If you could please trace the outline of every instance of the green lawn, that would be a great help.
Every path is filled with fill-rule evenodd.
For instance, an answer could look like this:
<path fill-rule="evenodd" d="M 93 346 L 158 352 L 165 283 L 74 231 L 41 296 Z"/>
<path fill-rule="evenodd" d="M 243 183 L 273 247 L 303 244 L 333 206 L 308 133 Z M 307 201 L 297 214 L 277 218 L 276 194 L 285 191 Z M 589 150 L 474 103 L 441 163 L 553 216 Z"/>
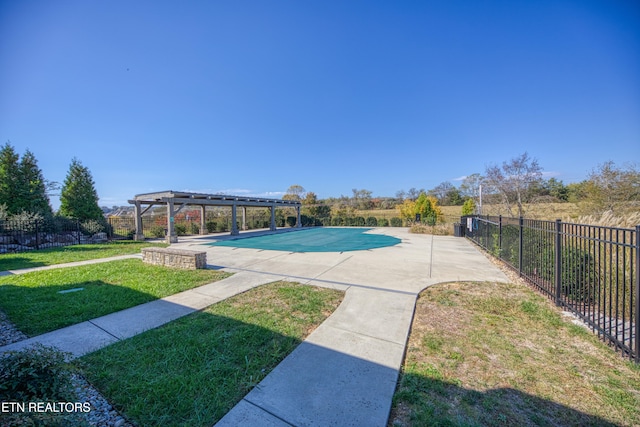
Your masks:
<path fill-rule="evenodd" d="M 144 247 L 155 246 L 165 247 L 168 245 L 162 244 L 145 242 L 124 241 L 99 244 L 76 245 L 32 251 L 10 254 L 4 254 L 0 255 L 0 271 L 12 270 L 44 266 L 109 257 L 121 255 L 140 253 L 140 249 Z"/>
<path fill-rule="evenodd" d="M 449 283 L 434 286 L 424 291 L 418 299 L 403 370 L 389 423 L 390 427 L 427 426 L 471 426 L 494 425 L 518 426 L 640 426 L 640 366 L 628 361 L 598 340 L 592 332 L 567 320 L 552 303 L 523 285 L 490 283 Z"/>
<path fill-rule="evenodd" d="M 179 319 L 164 326 L 112 345 L 78 360 L 87 377 L 109 400 L 119 410 L 141 426 L 212 426 L 234 406 L 252 388 L 258 383 L 339 305 L 344 293 L 339 291 L 305 286 L 289 282 L 278 282 L 256 288 L 209 307 L 205 310 Z"/>
<path fill-rule="evenodd" d="M 111 262 L 33 272 L 25 274 L 0 277 L 0 307 L 22 332 L 30 336 L 40 334 L 134 306 L 228 277 L 230 274 L 212 270 L 183 270 L 145 264 L 140 259 L 126 259 Z M 59 291 L 83 288 L 83 290 L 60 294 Z"/>

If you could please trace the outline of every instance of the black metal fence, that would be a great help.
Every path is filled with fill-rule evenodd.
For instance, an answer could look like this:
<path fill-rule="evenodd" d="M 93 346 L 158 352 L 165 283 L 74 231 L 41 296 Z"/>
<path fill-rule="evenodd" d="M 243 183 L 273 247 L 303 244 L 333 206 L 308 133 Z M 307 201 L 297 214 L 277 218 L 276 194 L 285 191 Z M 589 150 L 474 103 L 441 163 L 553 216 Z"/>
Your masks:
<path fill-rule="evenodd" d="M 49 219 L 25 220 L 6 220 L 0 221 L 0 253 L 11 253 L 88 243 L 99 243 L 109 240 L 109 228 L 106 223 L 99 221 L 79 221 L 56 217 Z"/>
<path fill-rule="evenodd" d="M 640 277 L 638 269 L 640 262 L 640 226 L 631 229 L 550 221 L 514 218 L 472 216 L 462 218 L 461 223 L 465 235 L 480 246 L 502 260 L 535 288 L 555 301 L 557 305 L 575 314 L 603 339 L 640 364 Z"/>

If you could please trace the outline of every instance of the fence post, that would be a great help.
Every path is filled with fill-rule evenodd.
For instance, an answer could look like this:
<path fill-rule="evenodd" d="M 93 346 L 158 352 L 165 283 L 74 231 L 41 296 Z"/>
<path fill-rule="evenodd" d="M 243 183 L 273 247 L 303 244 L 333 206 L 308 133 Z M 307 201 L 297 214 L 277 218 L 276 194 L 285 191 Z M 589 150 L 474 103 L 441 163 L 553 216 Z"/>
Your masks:
<path fill-rule="evenodd" d="M 635 260 L 635 309 L 635 361 L 640 364 L 640 225 L 635 226 L 635 235 L 636 239 L 635 246 L 636 255 Z"/>
<path fill-rule="evenodd" d="M 522 216 L 520 216 L 519 219 L 519 251 L 518 270 L 519 276 L 522 277 L 523 252 L 523 226 L 524 220 Z"/>
<path fill-rule="evenodd" d="M 499 215 L 498 224 L 499 229 L 498 244 L 498 258 L 502 260 L 502 215 Z"/>
<path fill-rule="evenodd" d="M 562 229 L 561 219 L 556 219 L 555 240 L 555 260 L 554 264 L 555 298 L 555 302 L 557 306 L 560 306 L 561 304 L 562 266 L 562 258 L 561 253 L 562 249 L 561 244 L 561 227 Z"/>

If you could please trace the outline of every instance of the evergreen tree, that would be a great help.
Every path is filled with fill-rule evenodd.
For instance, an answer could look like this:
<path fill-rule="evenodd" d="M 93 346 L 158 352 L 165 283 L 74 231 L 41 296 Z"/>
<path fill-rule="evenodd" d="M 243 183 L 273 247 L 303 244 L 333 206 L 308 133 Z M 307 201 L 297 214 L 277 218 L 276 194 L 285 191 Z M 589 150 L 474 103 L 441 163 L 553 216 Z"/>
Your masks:
<path fill-rule="evenodd" d="M 462 207 L 462 216 L 472 215 L 476 213 L 476 206 L 474 201 L 472 198 L 468 198 L 464 203 Z"/>
<path fill-rule="evenodd" d="M 78 159 L 74 158 L 71 163 L 70 168 L 62 187 L 60 199 L 61 203 L 59 214 L 66 217 L 82 220 L 87 220 L 91 219 L 98 220 L 103 220 L 103 214 L 98 204 L 98 197 L 92 176 L 88 168 L 82 165 Z"/>
<path fill-rule="evenodd" d="M 19 201 L 21 211 L 40 214 L 44 217 L 51 217 L 53 214 L 46 191 L 46 183 L 42 173 L 37 164 L 37 161 L 33 153 L 27 150 L 20 161 L 19 168 L 20 189 L 21 193 Z"/>
<path fill-rule="evenodd" d="M 20 181 L 19 155 L 15 151 L 8 141 L 0 150 L 0 205 L 5 205 L 7 214 L 9 215 L 21 212 L 20 199 L 21 188 Z"/>

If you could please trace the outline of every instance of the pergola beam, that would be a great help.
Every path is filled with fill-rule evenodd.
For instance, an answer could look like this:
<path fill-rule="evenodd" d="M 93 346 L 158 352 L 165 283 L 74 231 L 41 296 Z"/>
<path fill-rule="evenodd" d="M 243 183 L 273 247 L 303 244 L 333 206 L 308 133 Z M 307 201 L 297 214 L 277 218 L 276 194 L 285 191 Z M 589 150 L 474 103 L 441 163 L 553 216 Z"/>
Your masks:
<path fill-rule="evenodd" d="M 200 234 L 204 234 L 205 222 L 204 217 L 206 206 L 216 206 L 231 207 L 232 213 L 232 222 L 231 235 L 239 234 L 237 223 L 237 207 L 243 207 L 242 214 L 243 218 L 242 229 L 246 229 L 246 207 L 258 207 L 269 208 L 271 214 L 270 229 L 276 231 L 275 216 L 275 208 L 280 207 L 291 207 L 296 209 L 297 217 L 296 227 L 301 227 L 301 218 L 300 214 L 301 202 L 292 200 L 234 196 L 226 195 L 168 191 L 135 195 L 134 200 L 128 202 L 135 205 L 136 227 L 136 240 L 144 240 L 142 225 L 142 215 L 155 205 L 167 205 L 167 243 L 173 243 L 177 242 L 174 225 L 175 216 L 186 206 L 199 206 L 201 210 Z M 142 205 L 149 205 L 142 211 Z M 178 204 L 179 208 L 175 209 Z"/>

